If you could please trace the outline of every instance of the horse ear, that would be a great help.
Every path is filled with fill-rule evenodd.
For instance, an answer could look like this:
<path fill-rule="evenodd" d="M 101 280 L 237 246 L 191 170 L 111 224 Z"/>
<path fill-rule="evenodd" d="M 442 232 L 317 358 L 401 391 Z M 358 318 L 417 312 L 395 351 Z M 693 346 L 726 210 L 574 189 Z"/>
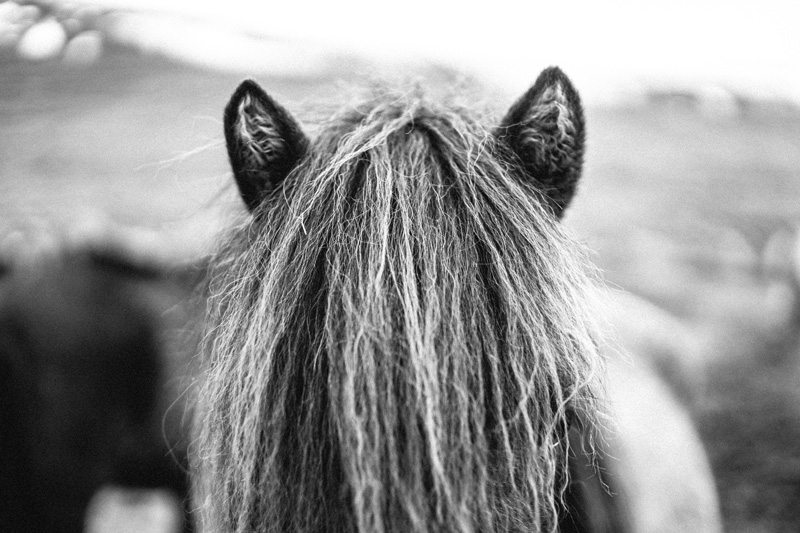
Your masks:
<path fill-rule="evenodd" d="M 239 85 L 225 109 L 224 118 L 224 128 L 229 159 L 241 196 L 250 211 L 254 210 L 268 194 L 277 188 L 283 180 L 296 166 L 308 148 L 308 140 L 296 120 L 282 107 L 278 104 L 253 80 L 246 80 Z"/>
<path fill-rule="evenodd" d="M 497 135 L 518 157 L 528 178 L 535 181 L 545 195 L 555 216 L 560 218 L 573 197 L 582 168 L 585 139 L 585 124 L 580 97 L 567 77 L 558 67 L 551 67 L 544 70 L 533 85 L 509 110 L 497 131 Z"/>

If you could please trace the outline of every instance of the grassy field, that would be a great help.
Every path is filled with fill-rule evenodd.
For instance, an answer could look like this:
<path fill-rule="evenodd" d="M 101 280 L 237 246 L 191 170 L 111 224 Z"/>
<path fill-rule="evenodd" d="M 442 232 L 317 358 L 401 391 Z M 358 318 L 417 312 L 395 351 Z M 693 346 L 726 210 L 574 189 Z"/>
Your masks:
<path fill-rule="evenodd" d="M 789 258 L 791 236 L 800 223 L 800 111 L 756 102 L 743 102 L 735 115 L 707 115 L 685 100 L 665 98 L 624 108 L 588 109 L 589 148 L 585 178 L 566 224 L 595 251 L 609 282 L 635 292 L 677 316 L 702 340 L 697 354 L 708 377 L 696 397 L 687 399 L 710 453 L 719 485 L 727 528 L 731 531 L 797 531 L 800 526 L 800 322 Z M 4 56 L 0 62 L 0 250 L 17 250 L 104 223 L 147 228 L 159 237 L 163 252 L 171 260 L 190 260 L 199 256 L 226 219 L 242 210 L 230 184 L 221 133 L 221 111 L 239 77 L 208 72 L 116 50 L 92 67 L 72 70 L 61 66 L 25 64 Z M 303 117 L 302 110 L 340 90 L 338 79 L 277 78 L 253 73 L 276 98 Z M 505 108 L 516 94 L 497 105 Z"/>

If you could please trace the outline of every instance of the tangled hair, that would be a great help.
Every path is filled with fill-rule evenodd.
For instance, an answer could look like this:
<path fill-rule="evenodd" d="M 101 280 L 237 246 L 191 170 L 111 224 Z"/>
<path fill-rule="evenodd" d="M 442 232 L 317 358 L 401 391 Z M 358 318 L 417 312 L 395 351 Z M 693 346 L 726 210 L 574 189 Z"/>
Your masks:
<path fill-rule="evenodd" d="M 226 133 L 234 175 L 253 218 L 222 245 L 209 284 L 210 306 L 194 455 L 195 493 L 202 528 L 211 531 L 364 531 L 556 531 L 567 476 L 568 436 L 571 426 L 588 435 L 597 411 L 594 381 L 599 361 L 586 290 L 592 282 L 581 249 L 562 232 L 557 220 L 574 188 L 583 148 L 583 119 L 578 98 L 564 74 L 548 68 L 495 132 L 485 128 L 464 107 L 434 105 L 418 94 L 380 93 L 365 103 L 339 112 L 310 143 L 290 116 L 251 81 L 242 84 L 226 110 Z M 530 176 L 529 169 L 558 164 L 567 190 L 548 196 L 561 183 Z"/>

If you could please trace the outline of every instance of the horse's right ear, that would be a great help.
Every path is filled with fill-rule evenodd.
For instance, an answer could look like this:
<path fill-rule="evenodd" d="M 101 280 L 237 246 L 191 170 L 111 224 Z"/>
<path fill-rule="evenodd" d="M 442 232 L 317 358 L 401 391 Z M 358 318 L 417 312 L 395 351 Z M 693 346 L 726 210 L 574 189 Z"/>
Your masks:
<path fill-rule="evenodd" d="M 579 95 L 566 75 L 556 67 L 549 67 L 541 73 L 532 87 L 511 107 L 497 131 L 497 135 L 516 155 L 521 163 L 527 179 L 535 183 L 544 195 L 554 215 L 560 218 L 573 197 L 582 169 L 585 138 L 585 128 L 583 111 Z"/>
<path fill-rule="evenodd" d="M 260 205 L 266 196 L 276 189 L 284 179 L 297 165 L 308 149 L 308 140 L 296 120 L 282 107 L 278 104 L 253 80 L 246 80 L 239 85 L 225 109 L 224 126 L 228 154 L 234 177 L 242 197 L 250 212 Z"/>

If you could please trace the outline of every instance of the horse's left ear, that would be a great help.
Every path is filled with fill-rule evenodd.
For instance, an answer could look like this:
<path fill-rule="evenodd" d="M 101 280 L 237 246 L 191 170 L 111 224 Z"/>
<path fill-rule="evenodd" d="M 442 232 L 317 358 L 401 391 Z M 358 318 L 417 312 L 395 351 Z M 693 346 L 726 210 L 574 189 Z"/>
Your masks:
<path fill-rule="evenodd" d="M 279 186 L 284 179 L 297 165 L 308 149 L 308 140 L 296 120 L 282 107 L 278 104 L 253 80 L 244 80 L 234 92 L 224 112 L 224 128 L 229 158 L 240 193 L 248 208 L 252 211 L 261 204 L 265 197 Z"/>
<path fill-rule="evenodd" d="M 550 67 L 542 72 L 534 84 L 509 110 L 495 134 L 514 152 L 521 162 L 527 178 L 535 181 L 545 195 L 555 216 L 560 218 L 573 197 L 582 168 L 585 139 L 585 123 L 579 95 L 566 75 L 558 67 Z"/>

